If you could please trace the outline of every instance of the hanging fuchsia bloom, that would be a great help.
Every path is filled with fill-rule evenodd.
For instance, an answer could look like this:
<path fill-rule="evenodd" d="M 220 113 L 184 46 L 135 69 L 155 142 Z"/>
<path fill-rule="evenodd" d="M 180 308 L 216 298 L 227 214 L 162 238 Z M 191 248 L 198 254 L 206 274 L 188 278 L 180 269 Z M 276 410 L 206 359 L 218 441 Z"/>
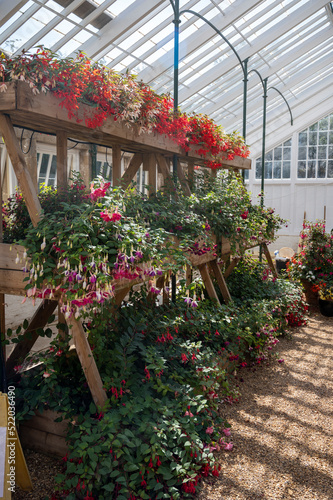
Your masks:
<path fill-rule="evenodd" d="M 107 210 L 101 212 L 100 215 L 103 220 L 107 222 L 116 222 L 121 219 L 122 215 L 118 213 L 118 206 L 115 210 L 115 212 L 111 213 Z"/>
<path fill-rule="evenodd" d="M 247 219 L 249 211 L 247 210 L 245 211 L 241 214 L 242 219 L 245 219 L 243 220 Z"/>
<path fill-rule="evenodd" d="M 89 196 L 90 197 L 92 201 L 97 201 L 99 197 L 104 197 L 106 194 L 107 189 L 110 187 L 111 183 L 109 182 L 105 184 L 103 183 L 105 182 L 101 182 L 101 184 L 99 188 L 95 189 L 93 188 L 93 184 L 92 182 L 90 188 L 91 192 Z"/>

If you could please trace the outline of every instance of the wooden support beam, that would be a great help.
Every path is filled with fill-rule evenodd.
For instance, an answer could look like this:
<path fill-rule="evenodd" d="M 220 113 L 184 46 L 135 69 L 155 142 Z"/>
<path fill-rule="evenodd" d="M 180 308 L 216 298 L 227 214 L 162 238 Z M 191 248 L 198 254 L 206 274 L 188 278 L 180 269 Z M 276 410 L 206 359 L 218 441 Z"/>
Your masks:
<path fill-rule="evenodd" d="M 207 264 L 203 264 L 199 266 L 198 267 L 199 271 L 203 280 L 205 287 L 210 298 L 216 300 L 219 306 L 220 302 L 215 289 L 208 270 Z"/>
<path fill-rule="evenodd" d="M 144 167 L 146 163 L 149 176 L 148 184 L 149 186 L 149 195 L 155 194 L 156 193 L 157 181 L 157 175 L 156 158 L 154 154 L 151 153 L 149 154 L 144 155 Z"/>
<path fill-rule="evenodd" d="M 140 153 L 135 153 L 121 179 L 121 186 L 125 191 L 130 184 L 138 170 L 143 162 L 143 155 Z"/>
<path fill-rule="evenodd" d="M 59 190 L 63 190 L 67 187 L 68 183 L 68 171 L 67 138 L 67 133 L 63 131 L 58 131 L 56 136 L 57 158 L 57 187 Z"/>
<path fill-rule="evenodd" d="M 186 264 L 186 286 L 189 286 L 191 284 L 192 280 L 192 267 L 190 265 Z"/>
<path fill-rule="evenodd" d="M 44 327 L 57 306 L 58 302 L 45 299 L 38 307 L 23 335 L 25 336 L 22 341 L 17 344 L 9 356 L 6 362 L 6 371 L 8 377 L 14 374 L 14 367 L 22 362 L 30 351 L 39 336 L 37 329 Z"/>
<path fill-rule="evenodd" d="M 234 257 L 231 261 L 224 274 L 224 278 L 227 279 L 234 269 L 238 263 L 240 259 L 240 257 Z"/>
<path fill-rule="evenodd" d="M 119 186 L 121 182 L 121 148 L 119 145 L 116 145 L 112 146 L 112 185 L 115 186 Z"/>
<path fill-rule="evenodd" d="M 192 191 L 194 187 L 194 160 L 189 160 L 188 163 L 187 171 L 188 173 L 188 182 L 190 190 Z"/>
<path fill-rule="evenodd" d="M 214 260 L 209 262 L 209 265 L 216 279 L 221 292 L 224 300 L 227 305 L 231 300 L 230 292 L 229 291 L 226 283 L 216 259 Z"/>
<path fill-rule="evenodd" d="M 21 150 L 10 118 L 6 115 L 0 113 L 0 131 L 2 135 L 16 175 L 18 183 L 24 197 L 30 217 L 34 226 L 36 226 L 40 218 L 41 211 L 41 207 L 34 184 L 26 164 L 24 156 Z"/>
<path fill-rule="evenodd" d="M 178 178 L 179 180 L 183 191 L 186 196 L 191 196 L 191 191 L 188 183 L 186 178 L 181 164 L 179 160 L 177 170 Z"/>
<path fill-rule="evenodd" d="M 176 191 L 176 187 L 172 178 L 170 170 L 167 162 L 164 156 L 160 154 L 156 154 L 156 158 L 160 171 L 164 177 L 165 187 L 170 190 L 170 194 L 172 194 L 177 200 L 178 196 Z"/>
<path fill-rule="evenodd" d="M 264 252 L 267 262 L 271 270 L 274 277 L 277 278 L 278 276 L 277 271 L 274 264 L 268 248 L 266 243 L 262 243 L 262 248 Z"/>
<path fill-rule="evenodd" d="M 68 322 L 68 324 L 73 335 L 73 338 L 77 354 L 81 363 L 92 397 L 96 405 L 99 409 L 103 408 L 107 400 L 106 394 L 103 388 L 103 384 L 94 358 L 88 341 L 81 322 L 72 317 Z"/>

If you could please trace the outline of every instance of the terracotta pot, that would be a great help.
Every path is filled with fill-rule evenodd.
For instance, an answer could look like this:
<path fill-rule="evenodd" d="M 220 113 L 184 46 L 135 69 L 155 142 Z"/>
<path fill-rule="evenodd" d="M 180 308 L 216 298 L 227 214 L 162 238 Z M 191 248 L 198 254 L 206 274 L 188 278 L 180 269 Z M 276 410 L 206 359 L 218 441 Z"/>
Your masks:
<path fill-rule="evenodd" d="M 313 291 L 313 283 L 309 282 L 305 280 L 301 280 L 303 287 L 306 300 L 309 305 L 318 305 L 318 293 L 317 291 Z"/>

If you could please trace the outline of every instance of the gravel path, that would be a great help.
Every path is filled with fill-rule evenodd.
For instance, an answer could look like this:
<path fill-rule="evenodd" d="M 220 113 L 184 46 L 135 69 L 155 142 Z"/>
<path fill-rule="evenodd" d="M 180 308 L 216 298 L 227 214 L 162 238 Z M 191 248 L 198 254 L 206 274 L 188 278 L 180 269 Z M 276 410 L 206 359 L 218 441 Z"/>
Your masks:
<path fill-rule="evenodd" d="M 278 346 L 279 356 L 285 360 L 282 365 L 273 360 L 270 365 L 242 372 L 244 382 L 240 384 L 241 396 L 239 404 L 223 405 L 222 412 L 231 425 L 233 446 L 232 452 L 220 452 L 221 473 L 219 478 L 207 479 L 197 500 L 333 500 L 333 318 L 326 318 L 314 311 L 307 326 L 292 330 L 292 340 L 283 338 Z M 19 491 L 13 496 L 14 500 L 42 500 L 52 492 L 54 475 L 60 463 L 27 450 L 26 457 L 34 485 L 34 493 L 24 493 Z"/>
<path fill-rule="evenodd" d="M 283 364 L 274 363 L 254 371 L 243 372 L 244 383 L 239 384 L 242 396 L 239 403 L 223 408 L 222 413 L 231 425 L 234 447 L 232 452 L 222 452 L 220 462 L 222 469 L 217 481 L 208 480 L 198 499 L 201 500 L 333 500 L 333 318 L 326 318 L 315 312 L 311 316 L 308 326 L 292 330 L 292 340 L 282 339 L 277 347 L 281 357 L 285 360 Z"/>

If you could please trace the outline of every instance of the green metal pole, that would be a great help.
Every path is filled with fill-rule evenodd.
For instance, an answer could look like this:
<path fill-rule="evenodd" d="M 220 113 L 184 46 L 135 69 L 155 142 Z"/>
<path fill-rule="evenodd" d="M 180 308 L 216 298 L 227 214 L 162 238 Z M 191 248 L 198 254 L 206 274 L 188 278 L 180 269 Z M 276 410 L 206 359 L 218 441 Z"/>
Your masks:
<path fill-rule="evenodd" d="M 174 114 L 178 113 L 178 108 L 179 104 L 178 99 L 179 75 L 179 28 L 180 22 L 179 0 L 175 0 L 174 7 L 174 21 L 173 19 L 174 27 L 174 97 Z M 178 161 L 177 156 L 175 153 L 173 156 L 173 176 L 175 184 L 177 184 L 177 171 Z"/>
<path fill-rule="evenodd" d="M 262 153 L 261 176 L 261 195 L 260 204 L 263 209 L 264 203 L 264 189 L 265 167 L 265 149 L 266 127 L 266 119 L 267 97 L 267 82 L 268 78 L 265 78 L 262 83 L 263 83 L 264 94 L 263 97 L 263 122 L 262 145 Z M 259 257 L 259 261 L 262 262 L 262 246 L 260 245 Z"/>
<path fill-rule="evenodd" d="M 243 61 L 242 66 L 244 76 L 243 83 L 244 81 L 243 90 L 243 125 L 242 132 L 245 144 L 246 142 L 246 129 L 247 107 L 247 93 L 248 73 L 247 66 L 249 58 L 247 58 Z M 242 170 L 242 177 L 244 183 L 245 175 L 245 170 Z"/>

